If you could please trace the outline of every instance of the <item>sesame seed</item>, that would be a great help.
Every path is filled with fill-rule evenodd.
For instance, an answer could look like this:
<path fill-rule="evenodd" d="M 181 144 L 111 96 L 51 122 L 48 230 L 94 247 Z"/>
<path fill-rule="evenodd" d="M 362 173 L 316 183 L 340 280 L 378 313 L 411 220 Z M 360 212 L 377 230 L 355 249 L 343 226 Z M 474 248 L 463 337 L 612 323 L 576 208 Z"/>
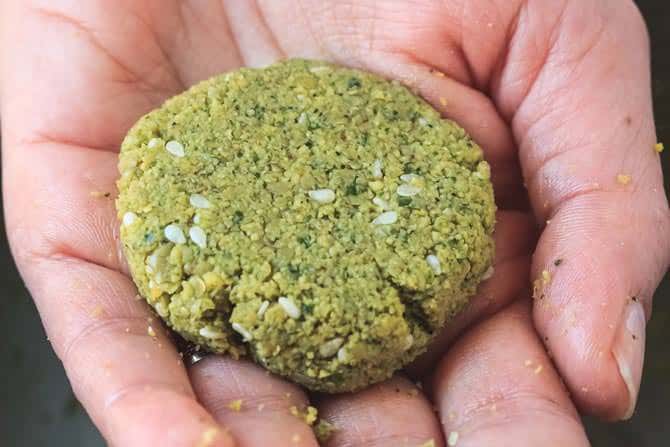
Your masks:
<path fill-rule="evenodd" d="M 414 342 L 414 338 L 412 334 L 408 334 L 405 338 L 403 347 L 405 351 L 406 350 L 410 349 L 413 346 Z"/>
<path fill-rule="evenodd" d="M 419 175 L 411 173 L 407 174 L 404 174 L 400 176 L 401 181 L 405 182 L 406 183 L 410 183 L 421 178 Z"/>
<path fill-rule="evenodd" d="M 326 66 L 315 66 L 309 68 L 309 71 L 313 73 L 319 73 L 323 72 L 331 70 L 330 69 L 330 67 Z"/>
<path fill-rule="evenodd" d="M 379 178 L 383 177 L 383 173 L 382 169 L 383 165 L 381 160 L 380 159 L 376 159 L 373 163 L 371 171 L 374 178 Z"/>
<path fill-rule="evenodd" d="M 302 112 L 299 116 L 297 121 L 299 125 L 300 124 L 304 124 L 306 122 L 307 118 L 306 113 Z"/>
<path fill-rule="evenodd" d="M 392 224 L 396 222 L 398 218 L 397 212 L 393 211 L 388 211 L 381 214 L 371 222 L 375 225 L 387 225 Z"/>
<path fill-rule="evenodd" d="M 201 248 L 206 248 L 207 244 L 207 237 L 205 232 L 201 228 L 197 226 L 192 226 L 189 231 L 189 235 L 192 241 Z"/>
<path fill-rule="evenodd" d="M 534 370 L 534 374 L 536 374 L 536 375 L 543 371 L 543 365 L 538 365 Z"/>
<path fill-rule="evenodd" d="M 438 275 L 442 273 L 441 265 L 439 259 L 436 255 L 432 254 L 431 254 L 426 257 L 426 261 L 431 268 L 434 272 L 434 273 Z"/>
<path fill-rule="evenodd" d="M 335 199 L 335 192 L 330 189 L 318 189 L 316 190 L 312 190 L 308 192 L 310 198 L 319 203 L 332 203 Z"/>
<path fill-rule="evenodd" d="M 152 268 L 156 268 L 158 260 L 158 255 L 155 253 L 153 253 L 153 254 L 147 257 L 147 265 L 151 267 Z"/>
<path fill-rule="evenodd" d="M 165 148 L 168 152 L 176 157 L 183 157 L 185 156 L 185 152 L 184 148 L 182 144 L 174 140 L 170 140 L 172 141 L 167 142 L 165 146 Z"/>
<path fill-rule="evenodd" d="M 166 226 L 164 230 L 164 234 L 167 239 L 171 242 L 178 244 L 186 244 L 186 239 L 183 232 L 179 226 L 175 224 L 171 224 Z"/>
<path fill-rule="evenodd" d="M 373 204 L 374 204 L 383 210 L 387 210 L 390 208 L 390 204 L 386 201 L 378 197 L 376 197 L 372 199 Z"/>
<path fill-rule="evenodd" d="M 131 212 L 126 212 L 123 216 L 122 222 L 123 221 L 123 226 L 129 226 L 133 224 L 136 220 L 137 219 L 137 215 L 135 213 Z"/>
<path fill-rule="evenodd" d="M 204 209 L 210 208 L 211 204 L 203 195 L 199 194 L 192 194 L 189 199 L 190 204 L 195 208 Z"/>
<path fill-rule="evenodd" d="M 420 193 L 421 192 L 421 188 L 417 186 L 408 184 L 403 184 L 397 187 L 396 193 L 400 196 L 405 197 L 411 197 L 416 195 Z"/>
<path fill-rule="evenodd" d="M 253 337 L 251 333 L 244 327 L 240 324 L 236 322 L 233 322 L 231 326 L 233 330 L 242 335 L 244 341 L 246 342 L 252 340 Z"/>
<path fill-rule="evenodd" d="M 201 216 L 199 214 L 195 214 L 193 218 L 193 223 L 197 225 L 201 223 Z"/>
<path fill-rule="evenodd" d="M 217 331 L 211 327 L 209 326 L 205 326 L 199 330 L 199 334 L 204 337 L 207 338 L 214 339 L 218 339 L 225 338 L 225 335 L 222 333 Z"/>
<path fill-rule="evenodd" d="M 457 444 L 459 437 L 459 433 L 455 431 L 451 431 L 448 436 L 447 443 L 449 447 L 453 447 Z"/>
<path fill-rule="evenodd" d="M 269 306 L 270 302 L 266 300 L 262 302 L 257 312 L 257 316 L 258 318 L 262 318 L 264 314 L 267 310 Z"/>
<path fill-rule="evenodd" d="M 148 143 L 147 147 L 150 149 L 157 147 L 160 142 L 160 139 L 158 138 L 152 138 Z"/>
<path fill-rule="evenodd" d="M 337 337 L 322 344 L 319 349 L 319 353 L 321 357 L 326 358 L 336 355 L 338 351 L 343 344 L 344 343 L 344 339 Z"/>
<path fill-rule="evenodd" d="M 148 326 L 147 331 L 148 335 L 152 337 L 156 337 L 156 333 L 152 326 Z"/>
<path fill-rule="evenodd" d="M 484 281 L 489 279 L 493 276 L 494 272 L 495 271 L 493 266 L 489 266 L 489 267 L 484 273 L 481 278 L 481 281 Z"/>
<path fill-rule="evenodd" d="M 301 316 L 301 312 L 299 308 L 295 304 L 292 299 L 283 296 L 278 298 L 278 304 L 282 307 L 289 317 L 296 319 Z"/>
<path fill-rule="evenodd" d="M 346 362 L 348 359 L 348 354 L 345 348 L 340 348 L 337 353 L 337 357 L 338 361 L 342 362 Z"/>
<path fill-rule="evenodd" d="M 421 117 L 419 118 L 418 119 L 418 123 L 422 126 L 427 126 L 428 124 L 428 120 L 426 118 L 422 117 Z"/>

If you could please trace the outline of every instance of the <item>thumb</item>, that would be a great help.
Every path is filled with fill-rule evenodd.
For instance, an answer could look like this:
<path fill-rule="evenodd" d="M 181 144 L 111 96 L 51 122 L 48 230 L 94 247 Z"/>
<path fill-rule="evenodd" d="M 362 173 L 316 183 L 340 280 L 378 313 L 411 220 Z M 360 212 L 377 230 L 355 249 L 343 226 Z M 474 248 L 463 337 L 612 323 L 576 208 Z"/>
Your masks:
<path fill-rule="evenodd" d="M 582 409 L 609 419 L 629 418 L 634 410 L 642 371 L 645 323 L 651 308 L 651 297 L 670 261 L 670 214 L 663 188 L 662 173 L 657 153 L 650 95 L 648 44 L 645 25 L 632 1 L 570 2 L 556 16 L 554 39 L 545 39 L 546 62 L 528 88 L 528 94 L 513 114 L 513 130 L 518 141 L 523 172 L 535 213 L 546 224 L 534 257 L 532 272 L 535 278 L 534 320 L 574 398 Z M 512 43 L 511 55 L 537 50 L 537 42 L 527 38 L 524 43 Z M 500 77 L 504 79 L 517 79 L 513 70 L 524 70 L 523 64 L 509 64 Z M 503 105 L 507 100 L 502 94 L 499 99 Z M 526 31 L 532 33 L 532 23 Z"/>

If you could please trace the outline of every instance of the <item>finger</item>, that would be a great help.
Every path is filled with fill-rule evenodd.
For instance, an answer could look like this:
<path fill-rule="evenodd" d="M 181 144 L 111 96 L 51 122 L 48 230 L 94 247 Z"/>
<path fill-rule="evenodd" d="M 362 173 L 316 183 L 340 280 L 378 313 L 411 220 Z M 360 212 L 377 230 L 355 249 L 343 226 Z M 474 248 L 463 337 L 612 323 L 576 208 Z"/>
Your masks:
<path fill-rule="evenodd" d="M 374 385 L 358 393 L 324 397 L 318 404 L 320 414 L 335 426 L 336 430 L 325 446 L 363 446 L 378 447 L 415 446 L 426 445 L 432 440 L 435 447 L 443 446 L 444 442 L 438 421 L 430 403 L 418 388 L 406 379 L 397 376 L 387 381 Z"/>
<path fill-rule="evenodd" d="M 518 447 L 543 445 L 552 446 L 589 446 L 578 415 L 533 328 L 526 300 L 515 304 L 474 328 L 458 341 L 442 361 L 434 376 L 433 395 L 449 446 L 468 447 L 493 445 Z"/>
<path fill-rule="evenodd" d="M 291 446 L 318 446 L 312 430 L 303 417 L 309 404 L 306 396 L 299 387 L 284 381 L 258 366 L 248 361 L 237 361 L 228 357 L 210 356 L 195 364 L 189 371 L 193 386 L 201 402 L 222 425 L 229 428 L 239 447 L 272 445 Z"/>
<path fill-rule="evenodd" d="M 525 23 L 523 32 L 536 38 L 549 56 L 535 79 L 522 75 L 524 63 L 514 64 L 503 70 L 500 90 L 501 102 L 514 102 L 505 98 L 504 79 L 521 79 L 528 84 L 529 92 L 513 116 L 514 132 L 520 144 L 520 156 L 534 211 L 541 221 L 548 220 L 534 257 L 532 276 L 537 279 L 534 315 L 536 325 L 553 353 L 557 366 L 581 408 L 607 418 L 629 418 L 634 410 L 641 375 L 644 353 L 645 309 L 650 310 L 652 295 L 670 262 L 670 214 L 663 188 L 661 167 L 654 149 L 655 137 L 650 95 L 648 45 L 644 24 L 632 2 L 616 2 L 606 7 L 602 2 L 566 2 L 553 41 L 539 23 Z M 536 39 L 514 39 L 510 53 L 513 60 L 525 61 Z M 587 25 L 583 17 L 594 18 Z"/>
<path fill-rule="evenodd" d="M 420 379 L 426 374 L 432 372 L 435 363 L 445 354 L 452 339 L 473 323 L 493 314 L 507 305 L 528 287 L 528 269 L 530 262 L 530 254 L 536 242 L 536 225 L 533 218 L 529 214 L 513 211 L 498 211 L 495 235 L 494 233 L 496 249 L 492 276 L 481 284 L 476 294 L 460 314 L 446 324 L 444 329 L 438 333 L 426 352 L 413 362 L 408 369 L 412 377 Z"/>
<path fill-rule="evenodd" d="M 122 274 L 65 255 L 34 256 L 30 260 L 30 264 L 20 261 L 25 280 L 41 314 L 47 333 L 54 349 L 63 363 L 75 393 L 111 445 L 164 445 L 168 446 L 195 445 L 228 446 L 233 445 L 228 435 L 196 401 L 180 358 L 159 322 L 150 315 L 145 304 L 136 299 L 136 290 L 130 281 Z"/>
<path fill-rule="evenodd" d="M 4 151 L 8 235 L 20 270 L 34 298 L 55 351 L 62 360 L 76 394 L 110 443 L 118 445 L 193 445 L 205 441 L 213 445 L 230 445 L 230 438 L 196 401 L 187 376 L 175 349 L 144 303 L 138 300 L 136 290 L 129 278 L 115 270 L 119 262 L 112 200 L 100 192 L 112 190 L 113 182 L 110 176 L 113 154 L 53 144 L 35 145 L 15 145 Z M 25 172 L 31 172 L 39 181 L 25 181 Z M 164 426 L 175 427 L 165 431 Z"/>

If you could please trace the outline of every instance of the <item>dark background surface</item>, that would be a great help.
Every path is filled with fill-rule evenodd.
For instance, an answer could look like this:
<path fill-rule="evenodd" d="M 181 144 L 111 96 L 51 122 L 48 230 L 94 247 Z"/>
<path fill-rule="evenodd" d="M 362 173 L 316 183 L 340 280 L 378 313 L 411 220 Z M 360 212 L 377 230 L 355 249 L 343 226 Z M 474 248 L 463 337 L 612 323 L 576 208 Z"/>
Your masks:
<path fill-rule="evenodd" d="M 0 220 L 0 341 L 0 405 L 0 446 L 23 447 L 52 446 L 101 446 L 105 444 L 72 394 L 60 363 L 53 353 L 43 331 L 38 315 L 12 261 L 7 244 L 3 224 Z M 670 416 L 667 408 L 670 401 L 670 349 L 667 344 L 670 337 L 670 278 L 667 274 L 655 296 L 653 317 L 648 328 L 647 358 L 637 412 L 629 422 L 610 425 L 587 418 L 586 422 L 590 438 L 594 446 L 627 447 L 659 447 L 667 445 L 670 438 Z M 667 150 L 661 155 L 666 177 L 666 192 L 670 190 L 670 0 L 637 0 L 649 25 L 652 43 L 655 111 L 659 140 L 666 142 Z"/>

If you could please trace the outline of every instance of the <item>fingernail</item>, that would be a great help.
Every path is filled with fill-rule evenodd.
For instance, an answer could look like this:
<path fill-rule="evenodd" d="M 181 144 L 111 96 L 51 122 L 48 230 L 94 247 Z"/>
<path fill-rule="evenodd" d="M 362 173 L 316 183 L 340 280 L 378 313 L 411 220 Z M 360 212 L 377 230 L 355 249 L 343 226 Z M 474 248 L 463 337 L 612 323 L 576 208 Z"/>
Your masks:
<path fill-rule="evenodd" d="M 641 378 L 644 358 L 646 318 L 643 308 L 639 301 L 632 299 L 626 305 L 614 341 L 613 354 L 618 366 L 620 374 L 628 389 L 629 399 L 628 409 L 621 419 L 626 421 L 633 415 L 636 405 Z"/>

